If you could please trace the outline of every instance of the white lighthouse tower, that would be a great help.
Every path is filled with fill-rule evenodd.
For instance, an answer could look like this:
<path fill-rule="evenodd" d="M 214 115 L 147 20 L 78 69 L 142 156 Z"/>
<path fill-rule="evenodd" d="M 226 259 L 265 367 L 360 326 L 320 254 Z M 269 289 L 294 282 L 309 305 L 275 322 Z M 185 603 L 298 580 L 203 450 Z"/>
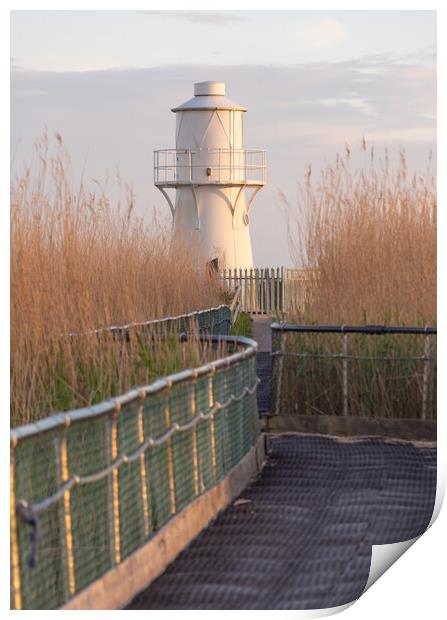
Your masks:
<path fill-rule="evenodd" d="M 243 116 L 247 109 L 225 97 L 225 83 L 210 81 L 194 84 L 194 98 L 172 109 L 176 116 L 176 149 L 154 151 L 154 182 L 167 199 L 173 216 L 174 235 L 179 235 L 192 246 L 198 247 L 206 260 L 211 261 L 219 268 L 253 268 L 253 263 L 249 230 L 249 216 L 254 197 L 265 183 L 265 150 L 243 149 Z M 175 205 L 168 192 L 168 188 L 175 188 Z"/>

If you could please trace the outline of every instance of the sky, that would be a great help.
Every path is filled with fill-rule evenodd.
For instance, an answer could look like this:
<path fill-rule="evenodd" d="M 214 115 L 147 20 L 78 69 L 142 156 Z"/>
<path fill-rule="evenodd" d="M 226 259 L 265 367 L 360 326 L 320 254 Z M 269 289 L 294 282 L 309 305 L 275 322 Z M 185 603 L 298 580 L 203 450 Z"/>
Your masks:
<path fill-rule="evenodd" d="M 379 154 L 385 145 L 396 158 L 400 147 L 405 149 L 411 169 L 425 169 L 429 151 L 436 148 L 436 14 L 432 11 L 223 11 L 14 11 L 11 20 L 11 147 L 15 172 L 32 158 L 33 146 L 46 128 L 51 139 L 58 130 L 72 156 L 74 177 L 84 168 L 89 178 L 104 179 L 117 169 L 135 191 L 138 212 L 149 217 L 155 211 L 161 219 L 170 217 L 166 201 L 153 185 L 152 150 L 174 147 L 175 115 L 169 110 L 193 96 L 193 82 L 205 80 L 225 81 L 228 97 L 248 108 L 244 123 L 246 148 L 266 148 L 268 167 L 267 185 L 257 196 L 251 212 L 250 224 L 255 265 L 260 266 L 292 265 L 287 236 L 287 218 L 280 191 L 295 205 L 298 198 L 298 184 L 309 164 L 314 170 L 331 163 L 347 142 L 355 149 L 364 136 Z"/>

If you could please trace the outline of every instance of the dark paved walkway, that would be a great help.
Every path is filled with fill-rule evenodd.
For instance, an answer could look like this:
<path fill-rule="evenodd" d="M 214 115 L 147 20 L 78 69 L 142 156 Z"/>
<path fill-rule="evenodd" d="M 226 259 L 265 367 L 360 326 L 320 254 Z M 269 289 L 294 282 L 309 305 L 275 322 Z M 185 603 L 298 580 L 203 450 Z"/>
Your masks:
<path fill-rule="evenodd" d="M 424 532 L 430 520 L 434 504 L 436 485 L 436 449 L 403 443 L 370 439 L 355 442 L 317 436 L 277 436 L 270 439 L 268 460 L 263 470 L 242 495 L 179 555 L 162 576 L 132 601 L 127 609 L 307 609 L 339 606 L 355 599 L 361 594 L 368 578 L 372 544 L 384 544 L 408 540 Z"/>
<path fill-rule="evenodd" d="M 257 391 L 258 412 L 263 414 L 271 411 L 272 366 L 271 349 L 272 351 L 271 322 L 271 317 L 264 315 L 252 315 L 253 325 L 253 338 L 258 344 L 258 352 L 256 358 L 256 373 L 260 381 Z"/>

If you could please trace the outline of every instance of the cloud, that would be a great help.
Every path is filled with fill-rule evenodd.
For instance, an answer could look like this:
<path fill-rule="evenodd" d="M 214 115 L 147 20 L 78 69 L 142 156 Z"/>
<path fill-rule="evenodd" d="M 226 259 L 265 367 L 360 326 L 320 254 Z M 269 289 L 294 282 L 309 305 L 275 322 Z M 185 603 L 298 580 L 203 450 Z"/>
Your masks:
<path fill-rule="evenodd" d="M 246 21 L 246 18 L 233 13 L 218 11 L 140 11 L 147 15 L 159 15 L 165 17 L 177 19 L 183 19 L 195 23 L 207 25 L 213 25 L 222 26 Z"/>
<path fill-rule="evenodd" d="M 31 113 L 19 106 L 19 98 L 31 99 L 34 92 L 37 106 L 30 117 L 36 122 L 43 115 L 50 118 L 53 113 L 65 115 L 67 124 L 81 123 L 80 113 L 97 118 L 100 107 L 105 105 L 108 111 L 106 118 L 115 115 L 119 124 L 118 116 L 127 108 L 136 122 L 139 114 L 148 121 L 147 132 L 158 131 L 161 120 L 158 115 L 166 111 L 166 118 L 172 118 L 167 110 L 192 96 L 192 82 L 213 79 L 226 81 L 229 96 L 249 107 L 249 116 L 269 134 L 279 123 L 295 140 L 297 123 L 319 128 L 322 138 L 336 126 L 345 131 L 347 139 L 358 131 L 397 136 L 401 127 L 412 140 L 418 139 L 429 125 L 435 126 L 436 106 L 436 66 L 426 64 L 427 53 L 422 50 L 420 63 L 416 54 L 405 62 L 388 54 L 336 63 L 312 63 L 293 66 L 168 66 L 145 69 L 130 69 L 77 73 L 60 73 L 13 70 L 11 90 L 13 118 L 17 119 L 22 113 L 28 117 Z M 153 110 L 153 116 L 148 116 L 147 106 Z M 126 117 L 125 124 L 132 125 L 132 119 Z"/>
<path fill-rule="evenodd" d="M 340 106 L 349 106 L 355 110 L 359 110 L 367 114 L 374 114 L 374 111 L 370 104 L 366 100 L 358 97 L 355 92 L 352 96 L 346 97 L 337 97 L 322 99 L 316 102 L 322 105 L 329 107 Z"/>
<path fill-rule="evenodd" d="M 301 39 L 304 39 L 307 45 L 322 48 L 332 47 L 344 41 L 348 36 L 348 31 L 342 22 L 334 19 L 325 19 L 312 26 L 308 26 L 300 35 Z"/>

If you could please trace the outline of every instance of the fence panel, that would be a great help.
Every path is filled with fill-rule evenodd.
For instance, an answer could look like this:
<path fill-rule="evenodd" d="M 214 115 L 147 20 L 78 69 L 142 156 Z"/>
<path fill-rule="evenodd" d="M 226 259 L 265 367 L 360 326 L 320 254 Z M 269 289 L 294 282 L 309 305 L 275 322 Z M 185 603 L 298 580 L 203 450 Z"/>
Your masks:
<path fill-rule="evenodd" d="M 229 306 L 224 304 L 217 307 L 188 313 L 173 317 L 169 317 L 142 322 L 137 322 L 124 325 L 114 326 L 110 326 L 82 333 L 70 333 L 65 336 L 76 337 L 89 334 L 95 334 L 99 335 L 106 332 L 115 334 L 119 337 L 126 337 L 131 329 L 138 329 L 139 333 L 144 334 L 144 333 L 157 334 L 161 337 L 165 337 L 172 334 L 177 335 L 183 333 L 188 333 L 192 328 L 197 326 L 198 331 L 200 335 L 230 335 L 232 320 L 232 311 Z"/>
<path fill-rule="evenodd" d="M 241 289 L 241 311 L 257 314 L 267 314 L 282 318 L 288 313 L 297 313 L 303 311 L 309 300 L 311 279 L 315 273 L 311 270 L 289 269 L 282 267 L 275 268 L 233 269 L 224 269 L 221 274 L 221 280 L 229 289 L 234 289 L 239 285 Z"/>
<path fill-rule="evenodd" d="M 91 407 L 53 416 L 31 425 L 11 430 L 11 601 L 14 609 L 50 609 L 57 608 L 131 554 L 185 506 L 225 476 L 256 442 L 259 432 L 256 402 L 255 343 L 245 337 L 214 337 L 210 339 L 216 345 L 223 342 L 227 349 L 227 356 L 192 371 L 184 371 Z"/>
<path fill-rule="evenodd" d="M 436 329 L 371 326 L 359 327 L 339 326 L 308 326 L 273 324 L 273 364 L 275 413 L 285 415 L 322 415 L 431 420 L 436 420 Z"/>

